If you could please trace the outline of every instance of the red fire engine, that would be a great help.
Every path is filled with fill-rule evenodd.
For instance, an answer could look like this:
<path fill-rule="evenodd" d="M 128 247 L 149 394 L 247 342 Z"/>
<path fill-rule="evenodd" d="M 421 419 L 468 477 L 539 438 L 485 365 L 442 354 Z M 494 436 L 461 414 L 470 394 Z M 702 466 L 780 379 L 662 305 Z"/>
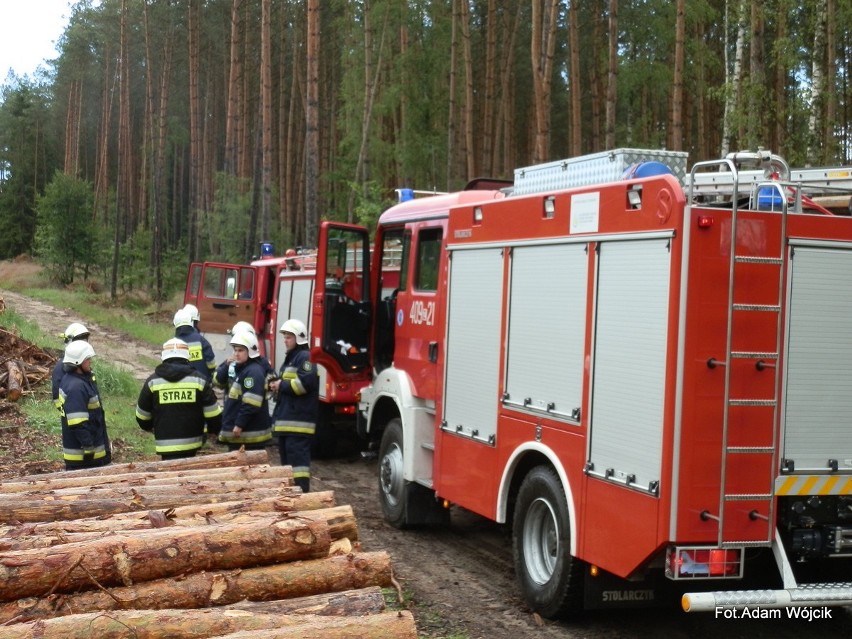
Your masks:
<path fill-rule="evenodd" d="M 379 220 L 370 264 L 366 259 L 367 229 L 325 222 L 322 228 L 312 320 L 314 353 L 351 344 L 333 356 L 342 370 L 375 373 L 359 397 L 364 431 L 379 447 L 379 487 L 385 518 L 396 527 L 446 522 L 452 503 L 511 527 L 517 577 L 526 602 L 545 617 L 558 617 L 582 607 L 659 604 L 677 592 L 686 611 L 736 606 L 780 607 L 852 602 L 852 218 L 831 214 L 836 186 L 852 187 L 850 171 L 790 171 L 782 159 L 764 152 L 738 154 L 686 168 L 685 154 L 626 150 L 516 170 L 514 185 L 413 199 L 390 208 Z M 354 247 L 365 257 L 356 273 L 335 267 Z M 386 262 L 390 251 L 402 254 L 391 287 Z"/>

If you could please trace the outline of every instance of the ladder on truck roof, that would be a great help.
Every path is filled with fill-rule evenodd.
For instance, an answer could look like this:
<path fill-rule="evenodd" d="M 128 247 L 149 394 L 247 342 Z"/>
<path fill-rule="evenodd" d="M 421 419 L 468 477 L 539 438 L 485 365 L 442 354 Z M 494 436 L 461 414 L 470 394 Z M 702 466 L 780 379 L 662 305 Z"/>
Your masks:
<path fill-rule="evenodd" d="M 719 171 L 692 173 L 684 178 L 684 186 L 697 202 L 711 198 L 732 198 L 734 192 L 740 195 L 750 195 L 754 198 L 759 189 L 764 188 L 763 183 L 771 179 L 784 185 L 788 191 L 787 195 L 792 201 L 792 210 L 799 213 L 808 208 L 830 213 L 827 209 L 841 210 L 846 214 L 852 214 L 852 167 L 843 166 L 790 169 L 780 157 L 761 151 L 750 155 L 772 158 L 759 169 L 742 169 L 744 154 L 729 154 L 728 158 L 737 169 L 733 172 L 730 166 L 713 160 Z"/>
<path fill-rule="evenodd" d="M 778 412 L 778 389 L 777 366 L 781 345 L 781 305 L 783 293 L 783 270 L 788 206 L 783 184 L 763 180 L 754 184 L 755 189 L 773 189 L 780 195 L 780 238 L 777 254 L 762 255 L 745 251 L 738 232 L 739 209 L 736 198 L 732 201 L 725 360 L 710 359 L 707 365 L 724 368 L 724 384 L 720 492 L 718 512 L 703 511 L 701 517 L 718 521 L 718 543 L 720 547 L 769 546 L 773 537 L 772 527 L 774 502 L 772 488 L 774 484 L 776 460 L 776 427 Z M 786 163 L 777 156 L 759 152 L 751 154 L 742 153 L 724 159 L 698 163 L 693 166 L 690 178 L 692 185 L 702 169 L 724 166 L 729 168 L 734 191 L 738 188 L 739 167 L 744 161 L 785 172 Z M 742 389 L 743 368 L 734 360 L 749 360 L 760 373 L 771 377 L 771 396 L 757 397 L 732 397 L 732 388 Z M 754 277 L 756 272 L 761 279 L 778 280 L 774 298 L 760 302 L 738 299 L 737 290 L 746 277 Z M 743 346 L 743 326 L 745 322 L 753 332 L 757 326 L 767 329 L 761 333 L 775 336 L 773 351 L 746 350 Z M 742 433 L 732 437 L 731 428 L 735 415 L 742 424 L 745 412 L 751 431 L 761 433 L 744 443 Z M 747 539 L 740 531 L 751 527 L 741 520 L 745 515 L 754 523 L 761 521 L 766 524 L 750 531 Z"/>

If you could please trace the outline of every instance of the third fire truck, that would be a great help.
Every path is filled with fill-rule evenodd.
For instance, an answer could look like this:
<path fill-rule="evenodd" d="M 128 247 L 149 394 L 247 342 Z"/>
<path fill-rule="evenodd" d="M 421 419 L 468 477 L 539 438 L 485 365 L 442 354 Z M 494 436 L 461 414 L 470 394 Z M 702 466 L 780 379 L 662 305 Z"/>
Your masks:
<path fill-rule="evenodd" d="M 764 152 L 738 154 L 686 168 L 685 154 L 622 150 L 515 171 L 514 185 L 484 184 L 457 193 L 410 200 L 392 207 L 379 218 L 370 260 L 344 270 L 338 262 L 353 251 L 367 255 L 368 230 L 345 224 L 323 224 L 314 294 L 312 347 L 330 353 L 343 368 L 372 372 L 372 382 L 361 390 L 362 431 L 379 446 L 379 488 L 386 520 L 397 527 L 446 522 L 451 504 L 511 526 L 517 580 L 527 604 L 546 617 L 557 617 L 584 607 L 660 604 L 675 592 L 687 612 L 737 606 L 767 607 L 852 604 L 852 218 L 833 214 L 849 205 L 849 170 L 790 170 L 781 158 Z M 395 275 L 384 267 L 388 253 L 401 254 Z"/>

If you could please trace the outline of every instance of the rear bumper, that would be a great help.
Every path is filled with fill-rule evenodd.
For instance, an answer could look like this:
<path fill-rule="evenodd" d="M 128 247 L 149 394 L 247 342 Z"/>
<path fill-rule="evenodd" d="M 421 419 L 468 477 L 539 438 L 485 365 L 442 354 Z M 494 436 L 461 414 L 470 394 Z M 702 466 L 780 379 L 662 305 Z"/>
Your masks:
<path fill-rule="evenodd" d="M 776 608 L 822 606 L 841 606 L 852 605 L 852 583 L 827 583 L 823 584 L 804 584 L 794 588 L 775 590 L 740 590 L 688 593 L 682 595 L 681 604 L 684 612 L 702 612 L 715 611 L 719 608 L 731 609 L 754 608 Z"/>

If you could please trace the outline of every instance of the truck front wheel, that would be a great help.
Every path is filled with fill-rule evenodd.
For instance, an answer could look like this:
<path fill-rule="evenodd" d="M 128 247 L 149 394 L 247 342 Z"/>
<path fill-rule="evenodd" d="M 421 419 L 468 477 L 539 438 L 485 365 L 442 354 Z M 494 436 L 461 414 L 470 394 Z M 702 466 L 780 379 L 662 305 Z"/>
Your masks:
<path fill-rule="evenodd" d="M 379 452 L 379 469 L 378 473 L 379 491 L 383 513 L 386 521 L 399 529 L 405 525 L 406 503 L 407 492 L 403 472 L 403 433 L 400 419 L 396 418 L 389 421 L 382 436 Z"/>
<path fill-rule="evenodd" d="M 531 608 L 546 618 L 558 618 L 580 610 L 582 605 L 582 572 L 579 561 L 570 556 L 570 520 L 565 492 L 554 470 L 544 465 L 533 469 L 524 479 L 518 493 L 513 523 L 513 554 L 516 573 L 524 599 Z"/>

